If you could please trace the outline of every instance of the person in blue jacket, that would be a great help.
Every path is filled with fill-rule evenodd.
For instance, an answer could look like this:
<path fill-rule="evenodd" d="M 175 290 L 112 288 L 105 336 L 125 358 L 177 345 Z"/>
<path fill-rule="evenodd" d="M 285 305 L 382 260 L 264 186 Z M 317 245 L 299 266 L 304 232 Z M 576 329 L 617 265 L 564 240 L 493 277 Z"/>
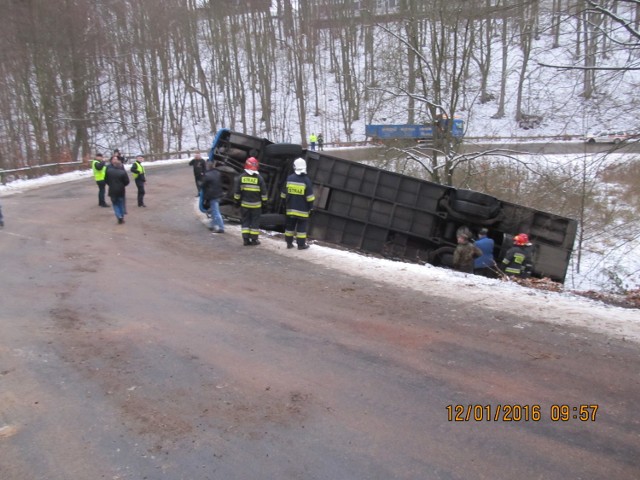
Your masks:
<path fill-rule="evenodd" d="M 486 228 L 482 228 L 478 233 L 478 240 L 475 241 L 475 246 L 481 250 L 482 255 L 474 260 L 474 274 L 481 275 L 490 278 L 497 278 L 497 268 L 493 254 L 495 242 L 488 235 L 488 231 Z"/>

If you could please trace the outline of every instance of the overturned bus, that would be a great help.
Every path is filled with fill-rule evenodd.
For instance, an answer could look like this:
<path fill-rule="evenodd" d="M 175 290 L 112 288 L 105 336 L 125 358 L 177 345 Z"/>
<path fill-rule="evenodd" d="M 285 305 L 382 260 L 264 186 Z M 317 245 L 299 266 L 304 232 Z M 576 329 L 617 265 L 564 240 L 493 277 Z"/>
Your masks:
<path fill-rule="evenodd" d="M 280 193 L 295 159 L 301 157 L 307 161 L 307 171 L 313 183 L 316 198 L 308 232 L 310 238 L 395 259 L 451 266 L 458 228 L 465 226 L 475 233 L 483 227 L 489 228 L 489 236 L 495 240 L 494 256 L 499 263 L 512 243 L 512 236 L 526 232 L 534 245 L 532 276 L 564 282 L 577 231 L 577 224 L 575 220 L 504 201 L 483 193 L 446 186 L 366 165 L 316 151 L 306 150 L 299 145 L 274 143 L 268 140 L 221 128 L 215 137 L 209 152 L 209 161 L 215 163 L 222 174 L 225 196 L 219 204 L 222 214 L 231 219 L 240 219 L 240 212 L 233 202 L 233 187 L 236 176 L 243 171 L 245 160 L 252 155 L 260 161 L 260 172 L 267 184 L 268 202 L 263 208 L 261 228 L 283 231 L 285 221 L 284 206 Z"/>

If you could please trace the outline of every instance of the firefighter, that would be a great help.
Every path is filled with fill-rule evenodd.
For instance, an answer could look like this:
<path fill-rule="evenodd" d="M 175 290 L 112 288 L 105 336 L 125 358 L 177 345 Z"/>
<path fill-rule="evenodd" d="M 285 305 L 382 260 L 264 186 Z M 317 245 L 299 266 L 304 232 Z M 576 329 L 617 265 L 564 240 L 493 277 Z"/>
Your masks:
<path fill-rule="evenodd" d="M 267 202 L 266 185 L 264 180 L 258 171 L 259 167 L 259 161 L 254 157 L 249 157 L 246 161 L 244 167 L 244 172 L 237 177 L 234 188 L 234 200 L 241 208 L 241 228 L 243 241 L 245 246 L 256 245 L 260 245 L 259 236 L 259 227 L 262 205 Z"/>
<path fill-rule="evenodd" d="M 307 227 L 309 215 L 313 207 L 313 203 L 315 199 L 311 181 L 307 175 L 306 167 L 306 161 L 302 158 L 298 158 L 293 162 L 294 172 L 288 176 L 285 186 L 281 193 L 281 198 L 285 200 L 286 211 L 285 238 L 288 249 L 293 248 L 293 241 L 296 237 L 298 250 L 303 250 L 309 248 L 307 241 Z"/>
<path fill-rule="evenodd" d="M 528 235 L 524 233 L 520 233 L 513 237 L 513 245 L 507 252 L 502 261 L 501 268 L 503 272 L 509 276 L 515 276 L 523 278 L 527 278 L 530 276 L 532 268 L 532 245 L 529 241 Z"/>

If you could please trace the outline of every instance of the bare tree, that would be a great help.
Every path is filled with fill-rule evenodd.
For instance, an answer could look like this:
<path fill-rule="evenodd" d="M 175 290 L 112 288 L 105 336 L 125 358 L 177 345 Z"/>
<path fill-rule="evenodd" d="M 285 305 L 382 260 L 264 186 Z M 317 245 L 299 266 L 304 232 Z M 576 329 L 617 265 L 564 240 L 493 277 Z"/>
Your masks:
<path fill-rule="evenodd" d="M 500 84 L 500 93 L 498 99 L 498 107 L 497 111 L 493 116 L 493 118 L 502 118 L 505 116 L 506 94 L 508 75 L 508 62 L 510 47 L 509 49 L 508 22 L 508 16 L 505 11 L 501 20 L 501 31 L 500 38 L 501 36 L 502 53 Z"/>
<path fill-rule="evenodd" d="M 521 62 L 517 88 L 517 94 L 515 119 L 518 123 L 525 119 L 525 115 L 522 108 L 523 100 L 523 89 L 527 74 L 528 67 L 537 20 L 538 11 L 537 10 L 538 2 L 520 4 L 520 10 L 517 23 L 519 44 L 521 51 Z"/>
<path fill-rule="evenodd" d="M 411 81 L 405 82 L 394 88 L 382 89 L 392 96 L 405 97 L 419 105 L 423 110 L 426 122 L 434 125 L 434 147 L 431 151 L 429 173 L 433 181 L 451 185 L 456 164 L 453 160 L 455 156 L 455 142 L 447 123 L 456 117 L 463 90 L 462 85 L 468 64 L 471 59 L 470 49 L 474 44 L 472 23 L 474 19 L 458 6 L 443 1 L 436 3 L 436 7 L 428 11 L 423 19 L 412 20 L 416 24 L 402 33 L 393 31 L 384 25 L 378 27 L 394 38 L 409 52 L 408 57 L 416 59 L 416 81 L 414 89 Z M 416 12 L 425 10 L 416 3 L 413 7 L 409 1 L 409 8 Z"/>

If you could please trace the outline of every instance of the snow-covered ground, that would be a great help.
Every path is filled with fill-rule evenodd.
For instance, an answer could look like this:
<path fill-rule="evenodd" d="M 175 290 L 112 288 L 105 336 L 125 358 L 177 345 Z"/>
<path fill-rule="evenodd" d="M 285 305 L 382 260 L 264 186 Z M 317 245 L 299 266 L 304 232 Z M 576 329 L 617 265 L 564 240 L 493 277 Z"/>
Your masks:
<path fill-rule="evenodd" d="M 465 298 L 474 305 L 524 318 L 516 327 L 524 329 L 532 327 L 530 321 L 539 321 L 554 324 L 584 327 L 611 337 L 640 343 L 640 311 L 610 306 L 572 294 L 542 291 L 526 288 L 512 282 L 491 279 L 427 265 L 408 264 L 314 244 L 311 249 L 301 252 L 296 249 L 289 251 L 285 248 L 284 242 L 278 235 L 264 234 L 261 247 L 288 255 L 298 255 L 319 266 L 336 269 L 368 279 L 381 285 L 391 284 L 404 288 L 412 288 L 419 292 L 426 292 L 445 301 L 458 297 L 459 289 L 465 289 Z M 0 197 L 16 194 L 48 184 L 74 181 L 91 177 L 91 171 L 77 171 L 55 176 L 48 176 L 30 180 L 18 180 L 0 187 Z M 146 168 L 152 169 L 156 166 L 188 162 L 184 159 L 174 159 L 146 163 Z M 194 217 L 204 223 L 208 222 L 206 216 L 199 211 L 196 200 L 194 203 Z M 227 225 L 228 234 L 241 236 L 239 225 Z M 216 236 L 212 235 L 213 242 Z"/>

